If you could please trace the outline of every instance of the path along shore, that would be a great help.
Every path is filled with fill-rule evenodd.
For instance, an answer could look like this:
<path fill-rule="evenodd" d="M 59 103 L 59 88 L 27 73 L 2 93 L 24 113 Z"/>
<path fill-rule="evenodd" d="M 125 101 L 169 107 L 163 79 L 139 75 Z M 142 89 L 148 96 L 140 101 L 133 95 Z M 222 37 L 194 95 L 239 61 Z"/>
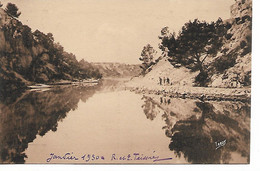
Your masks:
<path fill-rule="evenodd" d="M 174 86 L 150 85 L 133 82 L 129 82 L 125 83 L 126 89 L 137 92 L 138 93 L 143 93 L 154 94 L 172 97 L 175 98 L 183 98 L 198 99 L 208 101 L 214 100 L 221 101 L 235 101 L 250 102 L 251 98 L 251 89 L 250 87 L 238 88 L 222 88 L 204 87 L 200 87 L 178 86 Z"/>

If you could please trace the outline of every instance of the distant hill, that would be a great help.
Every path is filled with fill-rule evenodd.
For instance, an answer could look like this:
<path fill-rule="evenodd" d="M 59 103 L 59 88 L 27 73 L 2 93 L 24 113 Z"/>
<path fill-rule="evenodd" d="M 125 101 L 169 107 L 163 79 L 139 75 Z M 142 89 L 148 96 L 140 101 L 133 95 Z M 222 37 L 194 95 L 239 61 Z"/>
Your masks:
<path fill-rule="evenodd" d="M 98 69 L 100 73 L 101 73 L 103 77 L 131 77 L 138 76 L 141 72 L 141 70 L 140 65 L 133 64 L 115 63 L 101 62 L 99 63 L 89 63 L 92 65 L 97 69 Z"/>

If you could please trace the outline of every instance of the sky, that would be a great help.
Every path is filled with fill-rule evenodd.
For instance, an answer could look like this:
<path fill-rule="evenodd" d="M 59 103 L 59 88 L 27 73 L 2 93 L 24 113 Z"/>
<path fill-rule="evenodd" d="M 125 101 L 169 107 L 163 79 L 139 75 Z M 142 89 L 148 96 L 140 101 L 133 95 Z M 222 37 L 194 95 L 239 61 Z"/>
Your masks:
<path fill-rule="evenodd" d="M 138 60 L 144 46 L 149 43 L 161 54 L 158 45 L 160 41 L 158 37 L 162 28 L 168 26 L 170 30 L 178 33 L 184 23 L 197 18 L 208 22 L 215 21 L 220 17 L 224 20 L 230 18 L 230 6 L 236 2 L 233 0 L 2 0 L 1 2 L 5 5 L 9 2 L 15 3 L 18 7 L 22 14 L 19 19 L 24 24 L 29 26 L 34 30 L 38 29 L 45 33 L 53 33 L 55 41 L 60 43 L 64 48 L 68 52 L 74 53 L 78 60 L 84 59 L 90 62 L 116 62 L 134 64 L 142 63 Z"/>

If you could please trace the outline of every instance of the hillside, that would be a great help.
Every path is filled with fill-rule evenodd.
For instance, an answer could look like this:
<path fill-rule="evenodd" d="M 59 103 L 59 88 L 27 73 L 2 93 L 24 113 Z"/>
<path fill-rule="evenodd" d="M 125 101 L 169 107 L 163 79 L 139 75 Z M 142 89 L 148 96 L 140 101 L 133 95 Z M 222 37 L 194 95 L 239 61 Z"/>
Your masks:
<path fill-rule="evenodd" d="M 102 63 L 91 63 L 95 68 L 99 70 L 103 77 L 132 77 L 140 74 L 141 70 L 139 65 L 130 64 L 116 63 L 105 63 L 100 62 Z"/>
<path fill-rule="evenodd" d="M 193 73 L 188 69 L 184 67 L 174 67 L 166 58 L 162 58 L 153 66 L 149 68 L 149 72 L 147 72 L 145 76 L 142 75 L 138 77 L 136 77 L 132 79 L 132 83 L 134 82 L 140 84 L 148 86 L 150 85 L 157 86 L 175 86 L 173 87 L 180 86 L 192 86 L 194 81 L 195 76 L 199 73 L 197 72 L 193 72 Z M 167 78 L 169 79 L 167 83 Z M 160 82 L 160 78 L 161 80 L 161 85 Z"/>
<path fill-rule="evenodd" d="M 251 36 L 252 32 L 251 28 L 252 22 L 252 0 L 236 0 L 236 3 L 231 8 L 231 18 L 227 20 L 223 21 L 223 27 L 227 30 L 223 37 L 217 38 L 222 41 L 222 45 L 217 52 L 215 56 L 209 56 L 204 62 L 203 66 L 207 76 L 207 78 L 203 78 L 201 81 L 205 82 L 204 87 L 231 88 L 238 88 L 249 87 L 251 84 Z M 191 87 L 199 84 L 195 80 L 201 72 L 197 69 L 192 68 L 190 64 L 181 63 L 176 66 L 176 56 L 171 57 L 160 57 L 155 64 L 146 69 L 145 74 L 134 79 L 128 84 L 132 86 L 156 87 L 159 85 L 178 87 L 182 86 Z M 174 38 L 169 38 L 167 42 L 170 48 L 174 46 L 178 48 L 177 44 L 170 44 L 171 40 L 174 43 Z M 183 56 L 182 58 L 187 61 L 191 59 L 189 56 Z M 162 79 L 163 84 L 160 84 L 160 79 Z M 164 84 L 164 79 L 166 79 L 167 84 Z M 198 58 L 205 58 L 202 56 Z M 196 64 L 197 60 L 193 63 Z M 182 51 L 188 51 L 186 49 Z M 175 62 L 171 61 L 175 60 Z"/>
<path fill-rule="evenodd" d="M 2 91 L 13 90 L 25 87 L 28 85 L 36 83 L 47 83 L 62 80 L 66 80 L 81 79 L 93 77 L 101 77 L 97 70 L 90 69 L 77 61 L 74 54 L 66 52 L 60 44 L 55 42 L 52 33 L 45 34 L 37 30 L 33 32 L 29 26 L 23 24 L 17 19 L 6 13 L 4 9 L 0 7 L 0 67 L 1 65 L 0 74 L 0 90 Z"/>
<path fill-rule="evenodd" d="M 176 63 L 176 56 L 171 56 L 159 57 L 154 64 L 153 64 L 143 72 L 144 74 L 134 78 L 126 84 L 129 89 L 138 93 L 158 94 L 171 97 L 186 98 L 208 100 L 233 100 L 246 101 L 250 100 L 251 94 L 251 37 L 252 32 L 251 28 L 252 22 L 252 0 L 237 0 L 235 4 L 231 8 L 231 18 L 223 22 L 224 29 L 227 29 L 223 37 L 219 37 L 222 43 L 215 56 L 209 56 L 208 58 L 200 57 L 206 59 L 203 65 L 206 77 L 200 80 L 196 80 L 202 71 L 184 63 Z M 178 45 L 174 39 L 167 39 L 170 48 Z M 185 62 L 192 58 L 188 56 L 182 56 Z M 199 84 L 201 80 L 204 84 Z M 186 48 L 184 51 L 190 50 Z M 172 40 L 173 44 L 170 44 Z"/>

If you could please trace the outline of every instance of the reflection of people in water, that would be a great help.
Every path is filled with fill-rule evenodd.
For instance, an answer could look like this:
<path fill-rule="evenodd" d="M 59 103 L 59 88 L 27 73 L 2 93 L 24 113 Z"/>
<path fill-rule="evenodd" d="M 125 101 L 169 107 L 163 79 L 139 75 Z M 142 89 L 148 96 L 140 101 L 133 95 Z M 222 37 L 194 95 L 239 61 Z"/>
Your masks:
<path fill-rule="evenodd" d="M 170 80 L 167 76 L 167 85 L 171 84 L 170 83 Z"/>

